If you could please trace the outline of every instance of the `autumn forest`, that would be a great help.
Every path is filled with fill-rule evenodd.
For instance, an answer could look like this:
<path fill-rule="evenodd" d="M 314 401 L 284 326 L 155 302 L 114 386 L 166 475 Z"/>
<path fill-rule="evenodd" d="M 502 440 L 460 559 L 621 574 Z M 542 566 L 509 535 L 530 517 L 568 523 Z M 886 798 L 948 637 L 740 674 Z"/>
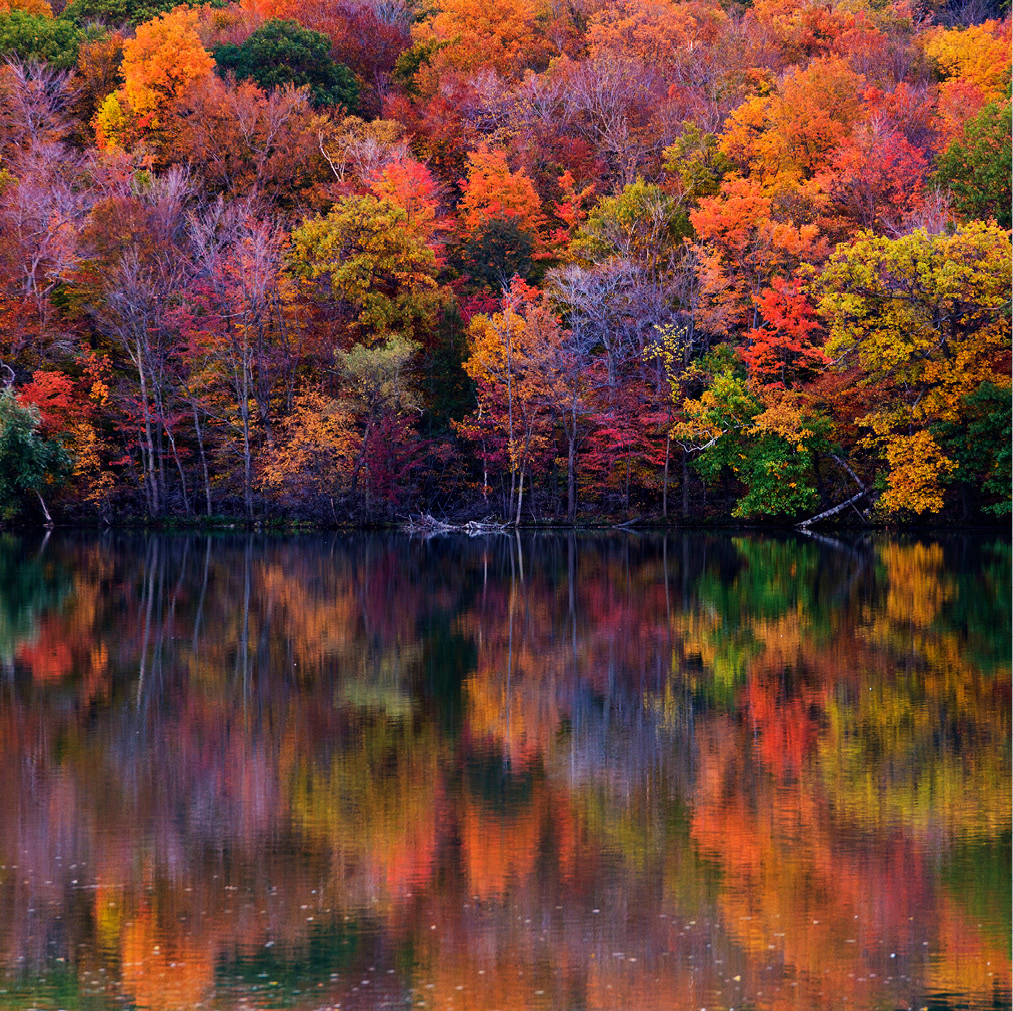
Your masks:
<path fill-rule="evenodd" d="M 0 524 L 301 521 L 330 525 L 396 522 L 414 514 L 510 523 L 796 521 L 980 523 L 1010 514 L 1011 180 L 1010 16 L 997 0 L 226 0 L 179 6 L 158 0 L 0 0 Z"/>

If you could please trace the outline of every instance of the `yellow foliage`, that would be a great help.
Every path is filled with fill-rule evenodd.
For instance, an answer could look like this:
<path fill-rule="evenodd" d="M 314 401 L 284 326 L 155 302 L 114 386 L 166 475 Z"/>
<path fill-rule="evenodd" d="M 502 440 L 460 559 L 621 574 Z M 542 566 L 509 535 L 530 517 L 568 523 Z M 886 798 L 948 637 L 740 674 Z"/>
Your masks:
<path fill-rule="evenodd" d="M 939 511 L 943 505 L 942 479 L 959 466 L 944 454 L 928 431 L 923 430 L 910 435 L 895 435 L 887 442 L 886 453 L 890 468 L 887 478 L 888 490 L 880 500 L 881 506 L 891 512 L 910 511 L 918 513 Z"/>
<path fill-rule="evenodd" d="M 106 96 L 99 108 L 94 120 L 94 126 L 97 144 L 101 148 L 118 148 L 123 146 L 129 125 L 129 118 L 126 114 L 121 103 L 119 92 L 113 92 Z"/>
<path fill-rule="evenodd" d="M 1011 57 L 1010 22 L 989 21 L 963 29 L 933 29 L 925 35 L 924 51 L 948 80 L 956 79 L 978 87 L 987 100 L 1001 99 L 1009 82 Z"/>
<path fill-rule="evenodd" d="M 357 447 L 358 438 L 348 417 L 341 409 L 339 404 L 313 390 L 295 398 L 294 407 L 286 422 L 283 435 L 269 452 L 263 467 L 263 480 L 266 487 L 274 491 L 280 491 L 291 485 L 298 486 L 301 495 L 311 490 L 322 495 L 331 492 L 350 466 Z"/>

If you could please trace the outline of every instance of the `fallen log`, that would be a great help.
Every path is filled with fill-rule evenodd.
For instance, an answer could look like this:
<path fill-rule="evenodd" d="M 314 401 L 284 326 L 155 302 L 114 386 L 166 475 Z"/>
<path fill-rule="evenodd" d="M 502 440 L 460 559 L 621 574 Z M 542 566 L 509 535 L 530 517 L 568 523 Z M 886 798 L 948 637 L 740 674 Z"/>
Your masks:
<path fill-rule="evenodd" d="M 805 530 L 811 525 L 815 523 L 828 518 L 839 513 L 868 495 L 868 491 L 864 488 L 855 495 L 843 502 L 819 514 L 797 524 L 798 529 Z"/>
<path fill-rule="evenodd" d="M 445 534 L 459 533 L 471 537 L 482 536 L 490 534 L 506 532 L 506 525 L 484 521 L 470 520 L 462 524 L 451 523 L 438 519 L 430 514 L 421 514 L 417 516 L 409 516 L 408 520 L 404 527 L 405 532 L 418 536 L 429 537 Z"/>

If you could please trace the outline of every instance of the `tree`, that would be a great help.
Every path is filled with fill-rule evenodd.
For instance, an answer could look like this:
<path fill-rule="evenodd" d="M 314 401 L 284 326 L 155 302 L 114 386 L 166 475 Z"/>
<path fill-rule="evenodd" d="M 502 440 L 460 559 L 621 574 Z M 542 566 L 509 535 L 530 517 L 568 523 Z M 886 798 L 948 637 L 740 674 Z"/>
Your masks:
<path fill-rule="evenodd" d="M 0 14 L 0 57 L 46 62 L 57 68 L 66 69 L 73 67 L 77 60 L 79 47 L 85 36 L 73 21 L 19 10 L 11 10 Z"/>
<path fill-rule="evenodd" d="M 925 33 L 923 44 L 925 53 L 935 64 L 941 76 L 946 79 L 963 81 L 980 89 L 987 99 L 998 99 L 1009 86 L 1009 75 L 1006 69 L 1010 63 L 1010 29 L 1008 21 L 987 20 L 980 24 L 964 28 L 945 29 L 940 27 Z"/>
<path fill-rule="evenodd" d="M 406 156 L 392 159 L 380 170 L 373 170 L 369 188 L 378 198 L 387 200 L 401 208 L 406 216 L 406 227 L 422 241 L 431 245 L 436 241 L 438 234 L 449 227 L 449 222 L 439 217 L 439 188 L 428 168 L 415 159 Z"/>
<path fill-rule="evenodd" d="M 506 512 L 513 512 L 516 524 L 520 522 L 523 503 L 525 479 L 529 479 L 536 459 L 548 443 L 551 408 L 553 402 L 554 358 L 562 343 L 562 334 L 558 319 L 535 290 L 516 278 L 501 298 L 501 312 L 473 317 L 469 326 L 469 356 L 463 364 L 465 371 L 478 385 L 478 409 L 476 418 L 463 430 L 482 444 L 487 467 L 490 462 L 507 467 L 510 477 Z"/>
<path fill-rule="evenodd" d="M 957 210 L 968 219 L 995 220 L 1001 227 L 1009 229 L 1013 224 L 1011 182 L 1013 167 L 1011 131 L 1011 104 L 1008 98 L 1004 103 L 991 103 L 964 125 L 963 136 L 953 142 L 937 161 L 936 182 L 951 192 Z"/>
<path fill-rule="evenodd" d="M 96 116 L 96 133 L 100 144 L 117 144 L 130 137 L 133 130 L 156 128 L 166 105 L 213 71 L 214 61 L 204 48 L 198 30 L 199 14 L 183 5 L 138 26 L 135 37 L 124 42 L 121 71 L 124 81 L 123 88 L 109 95 L 102 104 Z"/>
<path fill-rule="evenodd" d="M 535 243 L 533 235 L 523 228 L 516 219 L 492 218 L 478 226 L 468 237 L 462 249 L 463 263 L 470 276 L 480 283 L 494 290 L 506 288 L 514 276 L 527 280 L 530 276 Z"/>
<path fill-rule="evenodd" d="M 812 509 L 818 499 L 813 468 L 816 452 L 827 449 L 825 422 L 804 409 L 796 395 L 786 390 L 766 389 L 750 383 L 723 348 L 705 357 L 699 371 L 708 382 L 700 397 L 682 401 L 683 419 L 673 426 L 672 433 L 688 451 L 698 454 L 694 465 L 706 479 L 714 482 L 725 469 L 746 487 L 731 515 L 739 517 L 772 516 L 793 517 Z M 678 395 L 681 386 L 673 383 L 673 395 Z"/>
<path fill-rule="evenodd" d="M 290 509 L 304 507 L 313 500 L 326 499 L 330 505 L 330 519 L 338 519 L 334 507 L 334 495 L 340 492 L 358 454 L 358 438 L 351 425 L 348 413 L 341 403 L 326 397 L 316 390 L 309 390 L 295 397 L 293 409 L 285 419 L 274 444 L 267 453 L 262 472 L 262 479 L 267 489 Z M 327 515 L 317 508 L 317 514 Z"/>
<path fill-rule="evenodd" d="M 8 386 L 0 394 L 0 520 L 9 521 L 18 518 L 25 509 L 27 497 L 38 499 L 47 523 L 51 525 L 52 521 L 42 494 L 45 487 L 59 485 L 69 476 L 72 462 L 61 441 L 47 436 L 42 432 L 40 412 L 33 405 L 20 403 L 14 391 Z"/>
<path fill-rule="evenodd" d="M 774 214 L 772 199 L 766 195 L 757 179 L 732 176 L 724 180 L 717 196 L 701 199 L 697 208 L 690 212 L 690 220 L 700 239 L 708 243 L 722 258 L 730 281 L 740 288 L 740 304 L 746 314 L 751 315 L 753 330 L 758 326 L 758 306 L 754 299 L 778 271 L 821 256 L 826 248 L 816 225 L 806 224 L 797 227 L 790 221 L 779 220 Z"/>
<path fill-rule="evenodd" d="M 135 26 L 151 20 L 179 5 L 173 0 L 72 0 L 63 10 L 61 17 L 75 21 L 79 24 L 98 23 L 114 28 L 125 26 Z M 187 2 L 184 6 L 199 6 Z"/>
<path fill-rule="evenodd" d="M 393 505 L 405 491 L 405 480 L 412 463 L 410 428 L 413 418 L 422 407 L 414 379 L 415 361 L 419 345 L 396 334 L 370 348 L 358 343 L 348 352 L 336 352 L 337 365 L 353 396 L 353 405 L 361 430 L 360 450 L 351 468 L 350 491 L 354 494 L 363 468 L 367 476 L 367 488 Z"/>
<path fill-rule="evenodd" d="M 863 77 L 854 72 L 843 57 L 814 59 L 805 69 L 796 69 L 787 75 L 775 93 L 748 98 L 725 122 L 720 152 L 766 188 L 809 180 L 822 168 L 827 157 L 848 135 L 862 113 Z"/>
<path fill-rule="evenodd" d="M 950 235 L 931 235 L 921 229 L 895 240 L 862 233 L 851 246 L 839 246 L 815 284 L 819 315 L 827 329 L 826 351 L 840 369 L 858 367 L 862 383 L 873 395 L 872 408 L 858 423 L 869 431 L 863 443 L 881 453 L 888 463 L 886 478 L 889 490 L 882 503 L 889 511 L 937 511 L 942 504 L 941 482 L 955 468 L 932 434 L 938 424 L 966 424 L 967 399 L 985 382 L 1008 391 L 1011 336 L 1009 310 L 1011 255 L 1008 234 L 997 226 L 974 221 Z"/>
<path fill-rule="evenodd" d="M 856 124 L 851 134 L 834 153 L 825 172 L 823 182 L 837 207 L 861 227 L 882 229 L 884 225 L 896 226 L 920 206 L 927 164 L 924 154 L 912 145 L 905 136 L 877 115 L 869 120 Z"/>
<path fill-rule="evenodd" d="M 811 379 L 831 361 L 812 338 L 821 330 L 814 308 L 804 293 L 797 286 L 776 277 L 771 287 L 765 289 L 755 299 L 765 326 L 748 331 L 746 335 L 748 343 L 739 352 L 751 376 L 765 383 L 778 383 L 783 386 L 791 386 L 799 380 Z"/>
<path fill-rule="evenodd" d="M 308 280 L 324 280 L 338 303 L 354 315 L 358 330 L 380 334 L 399 332 L 410 338 L 416 327 L 428 322 L 434 303 L 436 261 L 432 250 L 406 226 L 408 214 L 398 205 L 370 194 L 341 198 L 327 216 L 309 219 L 291 233 L 293 273 Z"/>
<path fill-rule="evenodd" d="M 468 0 L 444 0 L 437 12 L 413 27 L 413 37 L 417 43 L 430 44 L 432 65 L 439 75 L 449 69 L 467 74 L 490 67 L 504 77 L 519 77 L 523 68 L 534 57 L 537 46 L 535 6 L 530 0 L 489 0 L 479 6 Z"/>
<path fill-rule="evenodd" d="M 350 70 L 332 59 L 330 39 L 322 33 L 303 28 L 296 21 L 270 20 L 255 31 L 240 45 L 227 44 L 217 47 L 213 54 L 220 72 L 233 72 L 238 79 L 251 79 L 266 90 L 285 84 L 308 87 L 314 106 L 337 105 L 352 113 L 356 110 L 358 99 L 358 86 Z"/>
<path fill-rule="evenodd" d="M 467 178 L 460 180 L 463 195 L 459 207 L 462 231 L 465 237 L 470 237 L 493 219 L 512 221 L 520 229 L 537 239 L 543 220 L 540 208 L 541 201 L 530 179 L 523 170 L 511 172 L 504 151 L 491 150 L 485 145 L 467 155 Z"/>
<path fill-rule="evenodd" d="M 677 244 L 690 231 L 688 219 L 678 200 L 665 193 L 658 185 L 648 183 L 640 177 L 614 196 L 602 198 L 590 212 L 571 243 L 571 252 L 579 259 L 595 263 L 615 258 L 639 264 L 651 282 L 657 282 Z"/>

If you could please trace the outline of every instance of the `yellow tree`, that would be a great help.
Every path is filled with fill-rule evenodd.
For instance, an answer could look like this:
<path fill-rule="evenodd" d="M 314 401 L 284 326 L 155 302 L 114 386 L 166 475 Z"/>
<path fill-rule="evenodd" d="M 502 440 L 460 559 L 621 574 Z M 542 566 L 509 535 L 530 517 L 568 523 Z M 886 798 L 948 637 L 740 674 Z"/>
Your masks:
<path fill-rule="evenodd" d="M 839 369 L 858 368 L 861 381 L 872 393 L 872 408 L 858 423 L 869 431 L 863 443 L 879 452 L 887 461 L 886 490 L 879 503 L 889 511 L 935 512 L 943 506 L 942 481 L 958 465 L 939 444 L 940 433 L 948 426 L 967 427 L 970 399 L 985 385 L 1009 392 L 1011 251 L 1008 232 L 996 226 L 973 221 L 950 235 L 931 235 L 921 229 L 895 240 L 863 232 L 851 246 L 839 246 L 814 286 L 828 334 L 826 350 Z"/>

